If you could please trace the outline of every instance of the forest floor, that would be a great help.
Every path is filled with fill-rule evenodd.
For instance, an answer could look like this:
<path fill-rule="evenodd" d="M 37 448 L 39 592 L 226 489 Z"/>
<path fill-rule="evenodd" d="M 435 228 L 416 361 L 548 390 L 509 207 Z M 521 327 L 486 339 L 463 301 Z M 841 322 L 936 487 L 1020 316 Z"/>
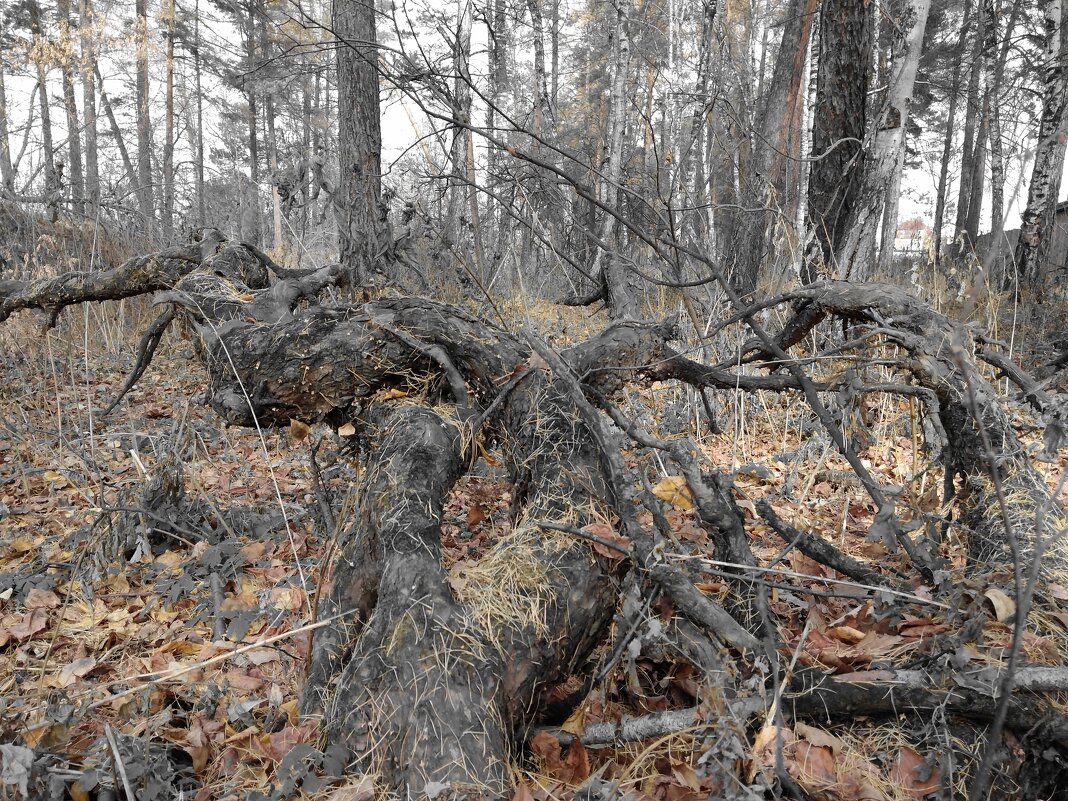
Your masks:
<path fill-rule="evenodd" d="M 299 722 L 297 712 L 320 584 L 333 552 L 324 504 L 341 525 L 354 508 L 355 470 L 344 438 L 323 426 L 265 430 L 226 428 L 212 411 L 194 402 L 207 380 L 190 342 L 169 333 L 146 377 L 109 418 L 99 415 L 124 381 L 145 308 L 131 303 L 68 311 L 60 328 L 42 335 L 29 315 L 9 322 L 0 332 L 0 740 L 43 747 L 66 758 L 70 771 L 91 771 L 71 794 L 95 799 L 94 780 L 114 781 L 114 733 L 180 747 L 191 761 L 198 800 L 245 797 L 248 792 L 302 782 L 297 797 L 354 801 L 373 797 L 374 776 L 319 785 L 308 765 L 318 760 L 316 724 Z M 835 581 L 833 572 L 785 546 L 756 512 L 755 501 L 765 497 L 788 523 L 815 530 L 855 557 L 891 570 L 901 557 L 866 537 L 876 509 L 797 396 L 719 393 L 715 399 L 723 433 L 710 434 L 702 406 L 673 385 L 632 387 L 623 410 L 655 427 L 695 438 L 712 466 L 733 475 L 754 551 L 763 565 L 773 566 L 771 598 L 784 651 L 796 665 L 815 664 L 842 673 L 873 669 L 890 657 L 902 662 L 949 629 L 944 608 L 923 604 L 927 589 L 916 585 L 915 615 L 881 616 L 868 589 Z M 517 770 L 517 799 L 567 799 L 595 773 L 637 799 L 696 801 L 712 792 L 695 768 L 706 759 L 737 761 L 755 782 L 775 759 L 764 727 L 756 725 L 739 753 L 707 753 L 697 725 L 648 741 L 604 748 L 562 747 L 554 736 L 535 735 Z M 789 772 L 814 799 L 920 799 L 943 779 L 961 789 L 966 775 L 940 777 L 924 721 L 792 727 L 783 757 Z M 900 488 L 899 509 L 920 526 L 941 507 L 942 476 L 923 451 L 918 410 L 901 398 L 871 399 L 853 431 L 866 464 L 884 485 Z M 575 734 L 596 722 L 705 704 L 701 678 L 688 662 L 662 650 L 627 654 L 562 727 Z M 453 581 L 461 585 L 481 554 L 509 529 L 509 483 L 490 455 L 455 487 L 444 517 L 443 540 Z M 134 507 L 164 453 L 181 451 L 187 496 L 205 508 L 206 530 L 174 535 L 165 550 L 113 541 L 106 520 Z M 689 567 L 703 592 L 723 597 L 727 590 L 682 483 L 662 463 L 645 464 L 674 533 L 676 558 Z M 997 663 L 1013 635 L 1005 598 L 990 596 L 994 615 L 972 647 L 972 659 Z M 539 310 L 541 329 L 576 338 L 601 325 L 581 311 Z M 1068 650 L 1068 617 L 1063 637 L 1027 635 L 1022 651 L 1029 662 L 1063 664 Z M 1064 450 L 1057 461 L 1036 463 L 1053 488 L 1065 468 Z M 649 609 L 647 627 L 671 618 L 671 607 L 662 602 Z M 964 560 L 963 546 L 949 538 L 943 550 L 952 563 Z M 317 490 L 309 455 L 315 442 L 322 487 Z M 1024 431 L 1033 423 L 1022 406 L 1012 406 Z M 129 756 L 128 779 L 149 769 Z M 1035 430 L 1024 438 L 1038 453 L 1041 435 Z"/>

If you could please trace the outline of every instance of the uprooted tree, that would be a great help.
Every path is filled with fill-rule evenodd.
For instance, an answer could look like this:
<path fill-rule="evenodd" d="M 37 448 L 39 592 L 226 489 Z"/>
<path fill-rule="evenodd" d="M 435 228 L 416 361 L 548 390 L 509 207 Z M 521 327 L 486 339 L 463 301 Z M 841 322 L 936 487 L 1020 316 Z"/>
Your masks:
<path fill-rule="evenodd" d="M 718 367 L 692 361 L 670 344 L 680 336 L 677 322 L 616 322 L 592 338 L 556 352 L 531 331 L 512 332 L 443 303 L 412 297 L 383 297 L 354 305 L 320 303 L 321 292 L 349 278 L 339 267 L 303 272 L 283 271 L 255 249 L 208 235 L 203 243 L 131 262 L 112 272 L 0 285 L 0 320 L 19 309 L 44 309 L 52 323 L 67 304 L 153 293 L 164 312 L 143 338 L 134 377 L 142 374 L 167 325 L 176 319 L 195 332 L 209 379 L 205 401 L 230 424 L 268 426 L 300 421 L 354 426 L 362 472 L 359 509 L 338 537 L 329 595 L 324 597 L 301 706 L 303 715 L 322 717 L 324 738 L 349 754 L 351 769 L 374 772 L 401 797 L 499 797 L 509 791 L 509 760 L 553 703 L 556 722 L 564 680 L 592 677 L 625 648 L 637 629 L 622 598 L 665 596 L 678 614 L 662 634 L 701 672 L 703 707 L 618 726 L 609 736 L 642 736 L 699 721 L 707 743 L 733 755 L 751 725 L 771 732 L 784 717 L 883 718 L 941 710 L 946 718 L 1013 732 L 1020 755 L 1013 777 L 1032 798 L 1057 788 L 1068 747 L 1068 718 L 1048 697 L 1068 687 L 1065 670 L 1023 665 L 1017 642 L 1000 668 L 971 664 L 965 646 L 989 615 L 982 598 L 990 585 L 1017 598 L 1017 635 L 1043 623 L 1027 611 L 1055 607 L 1049 583 L 1065 570 L 1062 511 L 1037 473 L 976 358 L 985 359 L 1012 380 L 1030 403 L 1054 418 L 1058 401 L 988 342 L 895 286 L 827 281 L 807 286 L 754 306 L 737 305 L 730 322 L 745 321 L 754 336 L 740 357 Z M 815 668 L 791 669 L 728 476 L 686 440 L 666 440 L 624 416 L 617 402 L 627 384 L 673 380 L 700 388 L 802 393 L 878 508 L 871 533 L 900 555 L 888 565 L 865 564 L 840 552 L 817 532 L 800 531 L 763 503 L 760 512 L 789 545 L 875 592 L 879 605 L 909 609 L 919 585 L 952 614 L 953 629 L 919 660 L 842 678 Z M 865 470 L 828 401 L 878 392 L 912 395 L 924 413 L 928 449 L 945 468 L 946 514 L 929 518 L 922 532 L 898 519 L 894 495 Z M 441 520 L 449 489 L 482 452 L 498 449 L 513 483 L 511 532 L 453 583 L 442 563 Z M 700 592 L 677 559 L 657 501 L 623 457 L 623 449 L 656 450 L 677 466 L 731 586 L 725 606 Z M 826 379 L 794 355 L 809 333 L 831 321 L 840 324 L 828 355 L 893 353 L 898 383 L 865 384 L 856 370 Z M 747 785 L 737 757 L 706 763 L 721 796 L 739 796 Z M 969 540 L 970 562 L 961 576 L 940 558 L 941 538 L 949 528 Z M 759 312 L 774 304 L 791 308 L 790 320 L 774 333 L 761 327 Z M 782 769 L 773 779 L 799 793 L 795 780 Z M 584 693 L 564 695 L 573 707 Z"/>

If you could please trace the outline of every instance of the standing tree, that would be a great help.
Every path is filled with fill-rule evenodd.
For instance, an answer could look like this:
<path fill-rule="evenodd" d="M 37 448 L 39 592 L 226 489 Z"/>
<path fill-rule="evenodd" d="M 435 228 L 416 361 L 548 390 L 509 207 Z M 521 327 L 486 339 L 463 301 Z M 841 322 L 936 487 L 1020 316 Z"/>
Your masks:
<path fill-rule="evenodd" d="M 852 213 L 860 195 L 865 155 L 863 145 L 866 132 L 867 98 L 873 62 L 872 3 L 862 0 L 827 0 L 821 10 L 818 72 L 816 100 L 813 112 L 812 163 L 808 180 L 807 227 L 813 239 L 806 252 L 802 277 L 806 283 L 814 281 L 820 273 L 834 269 L 839 249 L 852 221 Z"/>
<path fill-rule="evenodd" d="M 904 5 L 906 12 L 900 23 L 904 35 L 899 43 L 882 110 L 876 117 L 875 130 L 869 132 L 862 182 L 845 237 L 838 245 L 837 264 L 842 276 L 862 280 L 873 276 L 878 251 L 878 267 L 884 275 L 888 273 L 897 223 L 898 198 L 905 150 L 905 138 L 912 95 L 920 59 L 930 4 L 930 0 L 915 0 Z M 881 226 L 882 234 L 881 248 L 877 250 L 876 241 Z"/>
<path fill-rule="evenodd" d="M 146 231 L 153 231 L 155 218 L 151 161 L 152 141 L 152 132 L 150 115 L 149 56 L 147 0 L 136 0 L 135 38 L 136 42 L 136 121 L 138 148 L 137 155 L 137 197 L 143 225 Z"/>
<path fill-rule="evenodd" d="M 332 0 L 333 31 L 337 46 L 339 183 L 334 200 L 339 232 L 339 260 L 355 285 L 365 285 L 384 245 L 385 221 L 381 206 L 381 143 L 378 57 L 375 9 L 373 2 L 360 0 Z"/>
<path fill-rule="evenodd" d="M 1023 214 L 1015 258 L 1018 276 L 1035 294 L 1041 294 L 1046 272 L 1043 253 L 1052 232 L 1054 211 L 1057 203 L 1068 133 L 1068 39 L 1063 24 L 1063 0 L 1045 0 L 1043 7 L 1046 48 L 1042 90 L 1042 112 L 1026 206 Z"/>

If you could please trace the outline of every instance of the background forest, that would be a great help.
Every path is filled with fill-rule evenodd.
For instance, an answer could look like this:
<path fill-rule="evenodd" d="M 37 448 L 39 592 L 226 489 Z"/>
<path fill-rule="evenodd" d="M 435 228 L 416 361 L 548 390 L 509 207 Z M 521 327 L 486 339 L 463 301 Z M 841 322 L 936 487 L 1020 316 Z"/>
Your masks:
<path fill-rule="evenodd" d="M 533 296 L 588 296 L 600 243 L 656 274 L 655 258 L 629 227 L 608 221 L 596 204 L 608 202 L 646 235 L 700 245 L 744 291 L 796 281 L 808 245 L 819 244 L 828 275 L 948 282 L 958 292 L 984 260 L 996 290 L 1026 275 L 1035 286 L 1064 260 L 1050 250 L 1065 147 L 1063 45 L 1057 3 L 733 3 L 685 2 L 408 3 L 376 9 L 384 132 L 383 200 L 400 247 L 438 254 L 443 278 L 510 291 L 521 283 Z M 3 8 L 0 101 L 0 169 L 5 202 L 60 217 L 87 231 L 99 223 L 112 239 L 169 246 L 209 223 L 294 265 L 333 259 L 338 93 L 330 9 L 320 4 L 288 2 L 45 3 L 11 0 Z M 4 253 L 8 278 L 32 268 L 34 235 L 30 230 Z M 854 264 L 857 245 L 839 242 L 861 209 L 864 259 Z M 501 154 L 509 146 L 528 150 L 533 160 L 518 162 Z M 696 278 L 685 259 L 676 269 Z"/>
<path fill-rule="evenodd" d="M 1068 137 L 1068 33 L 1062 0 L 455 0 L 0 0 L 0 798 L 38 799 L 671 801 L 780 798 L 844 801 L 1068 797 L 1068 337 L 1068 204 L 1059 203 Z"/>

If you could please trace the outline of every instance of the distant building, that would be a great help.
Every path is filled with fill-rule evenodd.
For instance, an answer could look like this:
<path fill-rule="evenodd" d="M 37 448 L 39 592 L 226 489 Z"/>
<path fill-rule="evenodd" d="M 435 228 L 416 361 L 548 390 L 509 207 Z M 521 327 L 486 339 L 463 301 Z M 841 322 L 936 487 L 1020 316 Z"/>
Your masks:
<path fill-rule="evenodd" d="M 921 218 L 912 218 L 901 223 L 896 230 L 893 249 L 895 256 L 911 257 L 920 255 L 926 251 L 932 236 L 932 230 Z"/>

